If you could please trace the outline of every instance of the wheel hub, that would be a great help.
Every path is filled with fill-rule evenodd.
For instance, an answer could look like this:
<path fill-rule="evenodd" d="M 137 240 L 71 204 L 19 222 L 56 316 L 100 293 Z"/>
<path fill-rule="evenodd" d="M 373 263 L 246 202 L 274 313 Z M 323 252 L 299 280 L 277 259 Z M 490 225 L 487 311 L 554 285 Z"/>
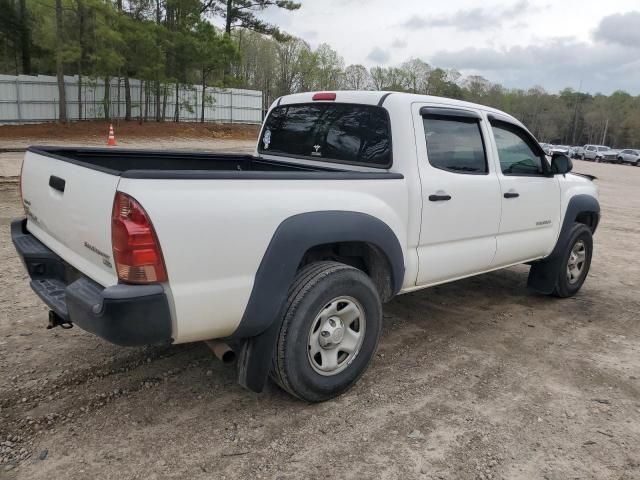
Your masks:
<path fill-rule="evenodd" d="M 338 316 L 332 316 L 323 323 L 318 340 L 321 347 L 325 349 L 333 348 L 341 343 L 344 337 L 344 323 Z"/>
<path fill-rule="evenodd" d="M 574 284 L 578 282 L 582 273 L 586 259 L 586 247 L 583 241 L 581 240 L 575 243 L 570 253 L 567 265 L 567 279 L 570 284 Z"/>
<path fill-rule="evenodd" d="M 358 354 L 364 340 L 366 327 L 366 320 L 363 307 L 355 298 L 346 296 L 335 298 L 326 304 L 316 316 L 310 327 L 308 342 L 308 357 L 312 368 L 321 375 L 329 376 L 338 374 L 348 367 Z"/>

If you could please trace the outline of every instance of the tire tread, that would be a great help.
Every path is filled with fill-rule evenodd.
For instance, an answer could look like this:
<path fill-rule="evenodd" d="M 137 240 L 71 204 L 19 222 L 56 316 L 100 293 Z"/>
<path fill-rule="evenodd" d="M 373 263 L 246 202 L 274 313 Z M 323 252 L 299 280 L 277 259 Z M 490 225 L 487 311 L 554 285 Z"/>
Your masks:
<path fill-rule="evenodd" d="M 281 388 L 297 398 L 301 398 L 293 388 L 288 379 L 286 373 L 286 361 L 284 353 L 286 340 L 289 326 L 293 312 L 295 312 L 297 306 L 304 298 L 307 292 L 314 288 L 317 283 L 327 276 L 341 270 L 350 269 L 354 268 L 342 263 L 331 261 L 322 261 L 307 265 L 300 270 L 296 275 L 289 290 L 284 313 L 283 324 L 277 339 L 276 353 L 273 358 L 272 362 L 271 377 Z"/>

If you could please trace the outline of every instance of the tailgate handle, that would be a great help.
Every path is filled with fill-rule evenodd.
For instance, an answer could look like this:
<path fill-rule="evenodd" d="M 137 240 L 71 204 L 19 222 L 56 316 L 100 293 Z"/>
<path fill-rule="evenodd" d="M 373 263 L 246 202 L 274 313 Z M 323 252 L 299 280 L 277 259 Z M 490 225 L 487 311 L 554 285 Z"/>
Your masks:
<path fill-rule="evenodd" d="M 49 179 L 49 186 L 56 190 L 61 191 L 59 192 L 64 192 L 65 188 L 66 181 L 63 179 L 59 177 L 52 175 Z"/>

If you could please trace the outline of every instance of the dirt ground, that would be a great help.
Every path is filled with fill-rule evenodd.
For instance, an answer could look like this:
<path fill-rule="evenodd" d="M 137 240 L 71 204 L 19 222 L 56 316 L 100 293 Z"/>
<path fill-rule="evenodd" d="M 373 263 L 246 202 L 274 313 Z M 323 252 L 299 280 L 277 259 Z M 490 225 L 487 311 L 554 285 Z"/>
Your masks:
<path fill-rule="evenodd" d="M 119 143 L 126 144 L 130 142 L 152 138 L 178 141 L 186 139 L 220 139 L 253 140 L 258 136 L 259 125 L 209 123 L 182 123 L 166 122 L 158 123 L 154 122 L 140 123 L 133 121 L 127 122 L 121 121 L 113 123 L 116 138 Z M 18 148 L 34 144 L 41 144 L 61 143 L 91 145 L 102 145 L 106 143 L 109 130 L 109 123 L 102 121 L 87 121 L 83 122 L 71 122 L 65 125 L 53 123 L 30 124 L 26 125 L 0 125 L 0 148 Z"/>
<path fill-rule="evenodd" d="M 293 399 L 271 384 L 259 395 L 245 391 L 235 383 L 234 369 L 218 363 L 203 344 L 168 347 L 128 348 L 115 347 L 79 329 L 46 331 L 47 309 L 28 288 L 27 277 L 9 240 L 9 221 L 22 214 L 15 185 L 0 185 L 0 478 L 41 479 L 237 479 L 366 479 L 640 479 L 640 195 L 640 168 L 575 161 L 575 171 L 598 175 L 604 217 L 597 233 L 591 274 L 581 292 L 573 299 L 559 300 L 533 294 L 526 289 L 527 267 L 521 266 L 398 297 L 384 307 L 385 326 L 378 354 L 366 374 L 350 392 L 332 401 L 312 406 Z"/>

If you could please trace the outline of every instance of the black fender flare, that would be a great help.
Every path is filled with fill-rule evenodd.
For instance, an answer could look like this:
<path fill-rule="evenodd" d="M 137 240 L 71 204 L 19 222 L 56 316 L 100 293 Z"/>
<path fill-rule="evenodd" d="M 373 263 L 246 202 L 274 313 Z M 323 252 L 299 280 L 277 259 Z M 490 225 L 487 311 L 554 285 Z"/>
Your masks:
<path fill-rule="evenodd" d="M 401 289 L 405 272 L 404 257 L 399 240 L 391 228 L 380 219 L 364 213 L 349 211 L 317 211 L 294 215 L 284 220 L 277 228 L 267 248 L 257 271 L 249 300 L 239 326 L 231 337 L 242 340 L 242 347 L 239 355 L 238 372 L 239 383 L 253 391 L 261 392 L 268 374 L 282 315 L 289 289 L 304 254 L 312 247 L 338 242 L 366 242 L 379 248 L 388 260 L 391 271 L 392 294 L 396 294 Z"/>
<path fill-rule="evenodd" d="M 549 256 L 542 260 L 532 264 L 528 278 L 528 287 L 535 291 L 544 294 L 550 294 L 553 292 L 559 271 L 562 257 L 567 247 L 567 244 L 572 226 L 581 213 L 595 214 L 595 222 L 592 226 L 592 233 L 595 233 L 600 217 L 600 206 L 597 199 L 589 195 L 580 194 L 573 197 L 569 200 L 559 236 L 553 251 Z"/>

